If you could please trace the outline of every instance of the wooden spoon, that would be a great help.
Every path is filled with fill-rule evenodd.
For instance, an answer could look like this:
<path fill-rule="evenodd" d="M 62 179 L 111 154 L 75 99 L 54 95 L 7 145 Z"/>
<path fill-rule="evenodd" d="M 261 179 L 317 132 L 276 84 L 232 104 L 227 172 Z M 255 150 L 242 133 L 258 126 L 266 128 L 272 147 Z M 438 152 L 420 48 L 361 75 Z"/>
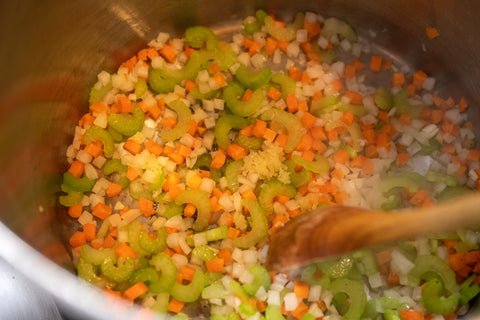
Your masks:
<path fill-rule="evenodd" d="M 407 209 L 389 213 L 352 207 L 336 206 L 321 208 L 299 215 L 291 220 L 275 234 L 271 242 L 267 259 L 267 269 L 278 271 L 285 271 L 302 266 L 314 261 L 339 255 L 358 249 L 375 245 L 390 243 L 394 241 L 438 232 L 453 231 L 462 228 L 480 226 L 480 194 L 474 193 L 438 205 L 416 209 Z"/>

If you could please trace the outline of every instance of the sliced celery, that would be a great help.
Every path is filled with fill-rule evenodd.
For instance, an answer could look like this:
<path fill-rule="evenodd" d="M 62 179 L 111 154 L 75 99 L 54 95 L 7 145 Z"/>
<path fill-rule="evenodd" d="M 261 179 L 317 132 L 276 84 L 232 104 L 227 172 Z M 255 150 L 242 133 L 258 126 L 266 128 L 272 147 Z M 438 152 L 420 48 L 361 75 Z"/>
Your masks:
<path fill-rule="evenodd" d="M 238 130 L 248 126 L 251 122 L 250 120 L 237 115 L 231 114 L 223 114 L 218 118 L 214 128 L 215 138 L 217 143 L 219 147 L 225 150 L 231 143 L 229 139 L 229 134 L 230 130 L 234 129 Z"/>
<path fill-rule="evenodd" d="M 188 28 L 185 32 L 185 38 L 184 40 L 186 44 L 192 47 L 197 49 L 201 48 L 205 44 L 206 48 L 209 50 L 215 49 L 219 40 L 212 30 L 206 27 L 202 26 L 195 26 Z"/>
<path fill-rule="evenodd" d="M 190 127 L 191 123 L 192 115 L 190 108 L 181 100 L 174 100 L 168 104 L 168 107 L 175 111 L 177 114 L 177 123 L 174 128 L 163 128 L 160 132 L 160 137 L 165 141 L 173 141 L 178 139 L 185 135 Z"/>
<path fill-rule="evenodd" d="M 102 141 L 104 154 L 106 158 L 112 158 L 115 148 L 115 143 L 113 138 L 111 134 L 106 130 L 96 125 L 93 125 L 84 132 L 83 138 L 84 144 L 88 145 L 95 141 Z"/>
<path fill-rule="evenodd" d="M 296 155 L 292 155 L 292 161 L 296 164 L 301 166 L 305 169 L 312 172 L 317 173 L 325 173 L 329 171 L 329 163 L 327 158 L 321 156 L 317 156 L 317 159 L 314 161 L 310 161 L 306 160 L 300 156 Z"/>
<path fill-rule="evenodd" d="M 157 230 L 157 234 L 155 239 L 150 238 L 148 232 L 144 230 L 140 231 L 138 238 L 138 242 L 140 247 L 148 253 L 151 254 L 155 254 L 161 252 L 167 247 L 166 243 L 167 233 L 166 228 L 162 227 Z"/>
<path fill-rule="evenodd" d="M 248 295 L 253 296 L 257 293 L 261 286 L 267 291 L 269 290 L 271 283 L 271 278 L 269 272 L 262 266 L 257 264 L 249 267 L 248 272 L 252 274 L 256 279 L 251 283 L 243 284 L 243 288 Z"/>
<path fill-rule="evenodd" d="M 229 110 L 233 113 L 240 116 L 247 117 L 253 114 L 262 106 L 263 100 L 263 91 L 260 89 L 255 90 L 249 100 L 245 101 L 241 101 L 241 97 L 243 96 L 245 90 L 243 86 L 236 82 L 230 82 L 227 87 L 224 88 L 223 92 L 223 96 L 226 105 Z"/>
<path fill-rule="evenodd" d="M 121 266 L 115 266 L 114 260 L 110 258 L 106 258 L 101 266 L 101 270 L 103 275 L 110 280 L 118 283 L 123 282 L 129 279 L 135 268 L 135 259 L 131 258 L 132 257 L 127 257 Z"/>
<path fill-rule="evenodd" d="M 121 134 L 128 137 L 132 136 L 143 129 L 145 119 L 145 115 L 143 111 L 140 107 L 133 107 L 132 114 L 126 113 L 119 113 L 111 114 L 108 118 L 108 124 L 115 130 Z"/>
<path fill-rule="evenodd" d="M 294 80 L 287 75 L 279 72 L 280 73 L 273 73 L 271 77 L 271 81 L 276 84 L 280 85 L 283 99 L 286 99 L 288 95 L 297 93 L 296 92 L 296 84 L 295 80 Z"/>
<path fill-rule="evenodd" d="M 249 233 L 233 240 L 234 246 L 244 249 L 250 248 L 263 240 L 267 237 L 268 229 L 268 221 L 265 215 L 263 210 L 257 201 L 249 198 L 243 198 L 242 201 L 242 205 L 249 211 L 252 218 L 251 229 Z"/>
<path fill-rule="evenodd" d="M 189 284 L 185 285 L 179 283 L 175 281 L 173 285 L 170 290 L 170 293 L 173 298 L 179 301 L 186 302 L 193 302 L 197 300 L 200 296 L 205 285 L 205 277 L 202 271 L 196 270 L 192 280 Z"/>
<path fill-rule="evenodd" d="M 277 124 L 283 126 L 287 130 L 288 134 L 288 138 L 286 143 L 284 147 L 285 152 L 288 153 L 292 152 L 298 145 L 302 137 L 306 133 L 299 118 L 294 115 L 283 110 L 275 109 L 269 109 L 261 114 L 261 119 L 267 121 L 271 121 Z"/>
<path fill-rule="evenodd" d="M 414 262 L 415 266 L 408 274 L 408 280 L 410 285 L 415 286 L 420 285 L 421 280 L 430 279 L 432 275 L 439 277 L 442 281 L 446 289 L 451 292 L 454 292 L 456 285 L 456 278 L 455 273 L 450 267 L 444 260 L 437 256 L 429 255 L 418 255 Z"/>
<path fill-rule="evenodd" d="M 263 209 L 269 212 L 273 212 L 273 202 L 275 198 L 280 195 L 284 195 L 290 198 L 294 198 L 296 194 L 296 189 L 291 185 L 282 183 L 275 179 L 269 181 L 261 188 L 260 193 L 258 200 Z"/>
<path fill-rule="evenodd" d="M 242 170 L 244 165 L 244 161 L 241 159 L 233 161 L 232 161 L 227 164 L 225 171 L 225 178 L 227 182 L 227 187 L 230 191 L 234 192 L 238 189 L 239 185 L 238 178 L 241 173 Z"/>
<path fill-rule="evenodd" d="M 323 36 L 329 40 L 334 36 L 339 35 L 345 39 L 352 43 L 357 41 L 357 35 L 353 28 L 347 23 L 337 18 L 332 17 L 328 18 L 324 21 L 324 25 L 321 32 L 322 36 Z"/>
<path fill-rule="evenodd" d="M 242 134 L 239 134 L 236 141 L 242 146 L 250 150 L 260 150 L 262 147 L 264 140 L 263 138 L 252 136 L 254 137 L 248 137 Z"/>
<path fill-rule="evenodd" d="M 91 190 L 95 184 L 95 180 L 91 179 L 89 179 L 86 177 L 78 178 L 73 176 L 70 172 L 66 172 L 63 176 L 63 183 L 67 189 L 72 191 L 79 192 L 86 192 Z"/>
<path fill-rule="evenodd" d="M 150 265 L 160 272 L 160 275 L 157 281 L 151 283 L 148 287 L 150 292 L 155 293 L 168 292 L 172 287 L 176 281 L 177 272 L 177 268 L 170 257 L 164 253 L 160 253 L 153 256 L 150 261 Z"/>
<path fill-rule="evenodd" d="M 175 203 L 178 205 L 189 203 L 193 204 L 197 210 L 197 217 L 193 225 L 193 229 L 196 231 L 201 231 L 205 229 L 208 225 L 211 214 L 211 207 L 210 200 L 208 196 L 204 191 L 195 189 L 189 189 L 180 192 L 175 199 Z"/>
<path fill-rule="evenodd" d="M 269 82 L 272 76 L 272 72 L 271 72 L 270 68 L 266 67 L 257 72 L 251 73 L 245 65 L 241 65 L 236 71 L 235 75 L 238 81 L 245 87 L 252 90 L 256 90 L 261 88 Z"/>
<path fill-rule="evenodd" d="M 282 28 L 278 27 L 276 23 L 272 17 L 268 16 L 264 17 L 264 22 L 267 33 L 276 39 L 280 41 L 291 41 L 295 39 L 297 35 L 297 31 L 303 27 L 305 15 L 302 13 L 296 13 L 295 19 L 293 23 Z"/>
<path fill-rule="evenodd" d="M 357 320 L 361 319 L 363 313 L 367 302 L 367 298 L 364 287 L 360 282 L 343 278 L 341 278 L 332 282 L 329 289 L 334 295 L 343 293 L 347 295 L 350 301 L 350 304 L 345 314 L 343 314 L 342 319 L 349 320 Z"/>

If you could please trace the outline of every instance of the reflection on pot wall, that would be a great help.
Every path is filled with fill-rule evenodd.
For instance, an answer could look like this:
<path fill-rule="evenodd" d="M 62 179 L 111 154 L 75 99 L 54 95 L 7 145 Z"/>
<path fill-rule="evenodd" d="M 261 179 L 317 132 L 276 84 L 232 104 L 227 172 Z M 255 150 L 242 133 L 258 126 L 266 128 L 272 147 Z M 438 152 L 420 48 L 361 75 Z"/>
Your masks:
<path fill-rule="evenodd" d="M 261 7 L 290 19 L 293 11 L 312 10 L 323 14 L 342 17 L 357 27 L 360 34 L 371 37 L 370 31 L 376 31 L 375 42 L 379 47 L 388 48 L 389 52 L 435 76 L 439 82 L 448 84 L 448 91 L 461 96 L 465 91 L 472 106 L 480 103 L 477 84 L 480 76 L 480 53 L 477 29 L 479 21 L 476 15 L 480 8 L 480 2 L 447 0 L 389 1 L 324 0 L 318 1 L 209 1 L 205 0 L 149 1 L 97 1 L 89 0 L 78 2 L 47 0 L 40 3 L 32 1 L 5 1 L 0 4 L 1 23 L 0 80 L 0 162 L 1 169 L 0 219 L 6 226 L 31 245 L 60 263 L 68 263 L 68 251 L 65 246 L 71 223 L 64 211 L 58 209 L 55 204 L 60 178 L 59 173 L 67 167 L 63 155 L 73 134 L 72 129 L 83 111 L 87 109 L 88 88 L 96 81 L 96 74 L 102 70 L 113 71 L 123 61 L 141 48 L 160 31 L 178 34 L 187 27 L 200 24 L 223 30 L 233 23 L 240 23 L 242 18 Z M 431 40 L 424 34 L 427 26 L 434 26 L 440 33 L 440 37 Z M 478 108 L 473 108 L 470 115 L 473 123 L 479 121 Z M 9 246 L 15 246 L 18 239 L 12 237 Z"/>

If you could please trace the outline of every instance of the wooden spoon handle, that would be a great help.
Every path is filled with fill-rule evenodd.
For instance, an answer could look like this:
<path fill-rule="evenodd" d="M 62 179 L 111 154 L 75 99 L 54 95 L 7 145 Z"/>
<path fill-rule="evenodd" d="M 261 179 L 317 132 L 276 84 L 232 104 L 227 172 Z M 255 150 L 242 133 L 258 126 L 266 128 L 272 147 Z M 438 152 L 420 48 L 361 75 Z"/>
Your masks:
<path fill-rule="evenodd" d="M 271 269 L 282 271 L 300 266 L 316 260 L 346 253 L 357 249 L 374 245 L 389 243 L 401 239 L 407 239 L 415 236 L 437 232 L 452 231 L 460 228 L 476 226 L 480 225 L 480 194 L 472 194 L 437 206 L 391 213 L 349 207 L 335 206 L 314 210 L 298 216 L 287 223 L 273 238 L 270 246 L 267 264 Z"/>

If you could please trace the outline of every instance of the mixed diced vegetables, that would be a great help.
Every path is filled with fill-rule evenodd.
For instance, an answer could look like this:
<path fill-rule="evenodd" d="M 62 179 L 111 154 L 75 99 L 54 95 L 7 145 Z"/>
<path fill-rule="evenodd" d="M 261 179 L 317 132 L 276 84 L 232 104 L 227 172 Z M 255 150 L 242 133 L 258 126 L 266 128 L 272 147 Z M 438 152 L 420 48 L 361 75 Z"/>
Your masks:
<path fill-rule="evenodd" d="M 339 204 L 393 211 L 407 206 L 427 206 L 479 188 L 480 150 L 475 149 L 475 136 L 465 111 L 469 108 L 464 98 L 441 97 L 435 90 L 435 78 L 377 53 L 348 23 L 336 18 L 325 18 L 312 12 L 297 13 L 289 25 L 261 10 L 244 21 L 243 30 L 233 35 L 230 42 L 221 41 L 211 29 L 201 26 L 189 28 L 181 39 L 162 33 L 112 74 L 102 71 L 90 93 L 89 110 L 80 120 L 66 155 L 70 166 L 64 176 L 60 201 L 79 228 L 69 239 L 78 276 L 109 293 L 133 301 L 151 310 L 181 318 L 187 317 L 189 305 L 202 304 L 212 319 L 403 319 L 453 319 L 466 312 L 470 301 L 480 292 L 480 237 L 475 229 L 403 241 L 394 247 L 358 251 L 343 257 L 306 266 L 297 274 L 277 273 L 264 268 L 270 238 L 290 219 L 314 208 Z M 381 86 L 374 85 L 380 77 L 392 79 Z"/>

